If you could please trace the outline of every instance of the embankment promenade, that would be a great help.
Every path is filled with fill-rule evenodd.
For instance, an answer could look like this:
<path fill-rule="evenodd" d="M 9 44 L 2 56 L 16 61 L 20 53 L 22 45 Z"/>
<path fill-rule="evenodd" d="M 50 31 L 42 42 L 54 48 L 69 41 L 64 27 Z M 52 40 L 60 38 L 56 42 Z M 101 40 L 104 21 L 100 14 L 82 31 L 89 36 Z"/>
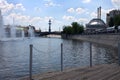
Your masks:
<path fill-rule="evenodd" d="M 101 64 L 103 65 L 98 65 L 91 67 L 77 68 L 73 69 L 65 70 L 61 72 L 51 72 L 43 74 L 33 75 L 33 79 L 36 80 L 120 80 L 120 66 L 117 64 Z M 29 80 L 29 77 L 24 77 L 26 78 L 19 79 L 22 80 Z"/>
<path fill-rule="evenodd" d="M 95 43 L 106 45 L 111 46 L 117 48 L 118 47 L 118 43 L 120 43 L 120 34 L 94 34 L 90 35 L 62 35 L 62 38 L 71 39 L 79 40 L 92 42 Z"/>

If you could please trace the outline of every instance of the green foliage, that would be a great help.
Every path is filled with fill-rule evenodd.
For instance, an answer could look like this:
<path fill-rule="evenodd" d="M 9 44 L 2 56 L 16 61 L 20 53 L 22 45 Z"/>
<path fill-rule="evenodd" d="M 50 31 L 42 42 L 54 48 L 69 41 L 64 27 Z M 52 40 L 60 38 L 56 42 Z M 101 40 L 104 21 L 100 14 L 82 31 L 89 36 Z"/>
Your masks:
<path fill-rule="evenodd" d="M 120 15 L 116 15 L 112 18 L 111 16 L 109 23 L 108 23 L 110 27 L 115 26 L 117 27 L 120 26 Z"/>
<path fill-rule="evenodd" d="M 84 26 L 77 23 L 77 22 L 73 22 L 72 21 L 71 26 L 64 26 L 63 31 L 63 33 L 68 34 L 79 34 L 83 32 L 84 30 Z"/>
<path fill-rule="evenodd" d="M 114 26 L 114 22 L 112 17 L 111 16 L 109 23 L 108 22 L 109 26 L 110 27 Z"/>
<path fill-rule="evenodd" d="M 116 15 L 114 18 L 114 26 L 119 26 L 120 24 L 120 15 Z"/>
<path fill-rule="evenodd" d="M 70 26 L 64 26 L 63 33 L 70 34 L 72 34 L 72 27 Z"/>

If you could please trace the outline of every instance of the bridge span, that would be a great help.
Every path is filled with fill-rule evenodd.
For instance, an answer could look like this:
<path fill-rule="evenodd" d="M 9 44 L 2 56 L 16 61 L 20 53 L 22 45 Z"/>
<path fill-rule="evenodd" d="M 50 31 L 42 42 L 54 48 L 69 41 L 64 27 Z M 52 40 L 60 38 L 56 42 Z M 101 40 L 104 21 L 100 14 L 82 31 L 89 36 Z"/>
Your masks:
<path fill-rule="evenodd" d="M 41 36 L 54 35 L 61 35 L 61 32 L 39 32 L 35 34 L 37 35 L 35 36 Z"/>

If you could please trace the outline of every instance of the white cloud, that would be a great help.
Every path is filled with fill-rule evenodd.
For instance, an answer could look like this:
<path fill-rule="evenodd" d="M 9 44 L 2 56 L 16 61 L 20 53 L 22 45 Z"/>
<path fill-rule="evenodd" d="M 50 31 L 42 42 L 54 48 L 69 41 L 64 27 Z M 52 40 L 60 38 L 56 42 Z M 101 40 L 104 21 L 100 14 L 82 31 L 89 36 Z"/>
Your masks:
<path fill-rule="evenodd" d="M 54 18 L 53 17 L 49 17 L 47 16 L 42 19 L 46 22 L 50 21 L 49 20 L 50 18 L 53 22 L 54 20 Z"/>
<path fill-rule="evenodd" d="M 80 14 L 84 13 L 86 10 L 82 8 L 78 8 L 74 9 L 75 8 L 70 8 L 66 11 L 70 13 L 75 13 Z"/>
<path fill-rule="evenodd" d="M 73 16 L 68 16 L 64 15 L 62 18 L 67 21 L 72 21 L 77 22 L 84 23 L 88 22 L 88 19 L 86 18 L 76 18 Z"/>
<path fill-rule="evenodd" d="M 43 4 L 47 7 L 57 7 L 62 5 L 54 3 L 51 1 L 49 1 L 45 4 Z"/>
<path fill-rule="evenodd" d="M 42 26 L 44 25 L 48 25 L 49 18 L 50 19 L 52 20 L 52 23 L 56 23 L 56 20 L 52 17 L 48 16 L 44 17 L 32 17 L 25 15 L 20 14 L 22 13 L 12 13 L 7 16 L 4 16 L 4 24 L 13 24 L 13 19 L 13 17 L 15 22 L 14 23 L 16 25 L 20 25 L 25 26 L 32 25 L 36 27 L 38 29 Z M 47 27 L 48 27 L 49 26 L 47 26 Z"/>
<path fill-rule="evenodd" d="M 88 19 L 86 18 L 81 18 L 77 20 L 79 21 L 77 22 L 84 23 L 88 23 Z"/>
<path fill-rule="evenodd" d="M 41 23 L 45 23 L 44 20 L 44 18 L 38 17 L 32 17 L 20 14 L 21 13 L 12 13 L 9 15 L 4 17 L 4 22 L 5 20 L 4 24 L 8 24 L 12 25 L 13 23 L 13 17 L 14 19 L 14 23 L 15 25 L 19 25 L 26 26 L 31 25 L 35 26 L 36 29 L 38 29 L 43 25 L 40 26 Z"/>
<path fill-rule="evenodd" d="M 38 23 L 43 20 L 42 19 L 41 17 L 34 17 L 29 21 L 32 23 Z"/>
<path fill-rule="evenodd" d="M 72 13 L 75 11 L 74 8 L 69 8 L 67 11 L 67 12 Z"/>
<path fill-rule="evenodd" d="M 72 21 L 77 22 L 83 25 L 89 22 L 89 19 L 85 18 L 76 18 Z"/>
<path fill-rule="evenodd" d="M 77 22 L 83 25 L 89 22 L 89 19 L 85 18 L 76 18 L 73 16 L 68 16 L 64 15 L 63 18 L 63 20 L 67 21 L 67 22 L 63 24 L 66 25 L 64 24 L 69 25 L 72 23 L 70 22 Z"/>
<path fill-rule="evenodd" d="M 91 18 L 97 18 L 97 13 L 95 12 L 93 12 L 90 14 Z"/>
<path fill-rule="evenodd" d="M 116 8 L 120 9 L 120 0 L 111 0 L 113 4 Z"/>
<path fill-rule="evenodd" d="M 81 2 L 86 3 L 88 3 L 92 1 L 90 0 L 84 0 Z"/>
<path fill-rule="evenodd" d="M 0 9 L 1 9 L 3 13 L 7 12 L 13 9 L 14 9 L 14 5 L 11 3 L 12 4 L 8 4 L 6 0 L 0 0 Z"/>
<path fill-rule="evenodd" d="M 81 8 L 77 8 L 76 11 L 78 14 L 84 13 L 85 11 L 85 9 Z"/>
<path fill-rule="evenodd" d="M 64 15 L 63 18 L 65 20 L 69 20 L 67 21 L 71 20 L 75 20 L 75 17 L 71 16 L 68 16 Z"/>
<path fill-rule="evenodd" d="M 3 14 L 9 12 L 10 10 L 10 12 L 17 9 L 18 10 L 20 10 L 25 11 L 25 10 L 24 6 L 20 3 L 17 4 L 9 3 L 5 0 L 0 0 L 0 9 L 2 10 Z"/>
<path fill-rule="evenodd" d="M 15 9 L 19 9 L 23 11 L 25 11 L 26 10 L 22 4 L 20 3 L 15 5 Z"/>
<path fill-rule="evenodd" d="M 14 17 L 15 23 L 16 24 L 20 24 L 25 25 L 26 23 L 29 24 L 31 19 L 30 20 L 30 16 L 21 15 L 20 13 L 15 14 L 17 13 L 12 13 L 7 16 L 5 16 L 5 24 L 12 24 L 14 22 L 12 21 Z"/>

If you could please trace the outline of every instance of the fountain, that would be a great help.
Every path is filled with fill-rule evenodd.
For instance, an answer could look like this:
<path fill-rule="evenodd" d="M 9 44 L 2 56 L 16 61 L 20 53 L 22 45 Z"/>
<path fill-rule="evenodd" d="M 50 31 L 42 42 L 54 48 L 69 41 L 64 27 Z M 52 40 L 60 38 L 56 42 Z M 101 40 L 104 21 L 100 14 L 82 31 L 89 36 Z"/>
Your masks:
<path fill-rule="evenodd" d="M 24 32 L 24 30 L 22 30 L 22 38 L 24 38 L 25 37 Z"/>
<path fill-rule="evenodd" d="M 33 26 L 29 25 L 29 30 L 28 31 L 29 37 L 34 37 L 34 31 Z"/>
<path fill-rule="evenodd" d="M 3 18 L 1 13 L 1 9 L 0 12 L 0 41 L 3 37 L 4 39 L 4 31 L 3 22 Z"/>
<path fill-rule="evenodd" d="M 16 33 L 17 27 L 15 27 L 14 22 L 14 18 L 13 20 L 13 24 L 14 25 L 10 26 L 10 34 L 9 32 L 10 36 L 11 37 L 7 37 L 5 27 L 4 29 L 3 23 L 3 19 L 2 14 L 0 9 L 0 41 L 4 41 L 13 40 L 19 40 L 17 39 L 21 40 L 22 39 L 23 40 L 25 38 L 24 35 L 25 37 L 24 33 L 24 29 L 21 29 L 21 32 L 18 34 L 22 36 L 21 37 L 17 37 Z M 30 26 L 29 24 L 28 37 L 34 37 L 34 30 L 33 26 Z"/>
<path fill-rule="evenodd" d="M 11 34 L 11 38 L 16 38 L 16 28 L 13 26 L 15 25 L 11 26 L 11 32 L 10 30 Z"/>

